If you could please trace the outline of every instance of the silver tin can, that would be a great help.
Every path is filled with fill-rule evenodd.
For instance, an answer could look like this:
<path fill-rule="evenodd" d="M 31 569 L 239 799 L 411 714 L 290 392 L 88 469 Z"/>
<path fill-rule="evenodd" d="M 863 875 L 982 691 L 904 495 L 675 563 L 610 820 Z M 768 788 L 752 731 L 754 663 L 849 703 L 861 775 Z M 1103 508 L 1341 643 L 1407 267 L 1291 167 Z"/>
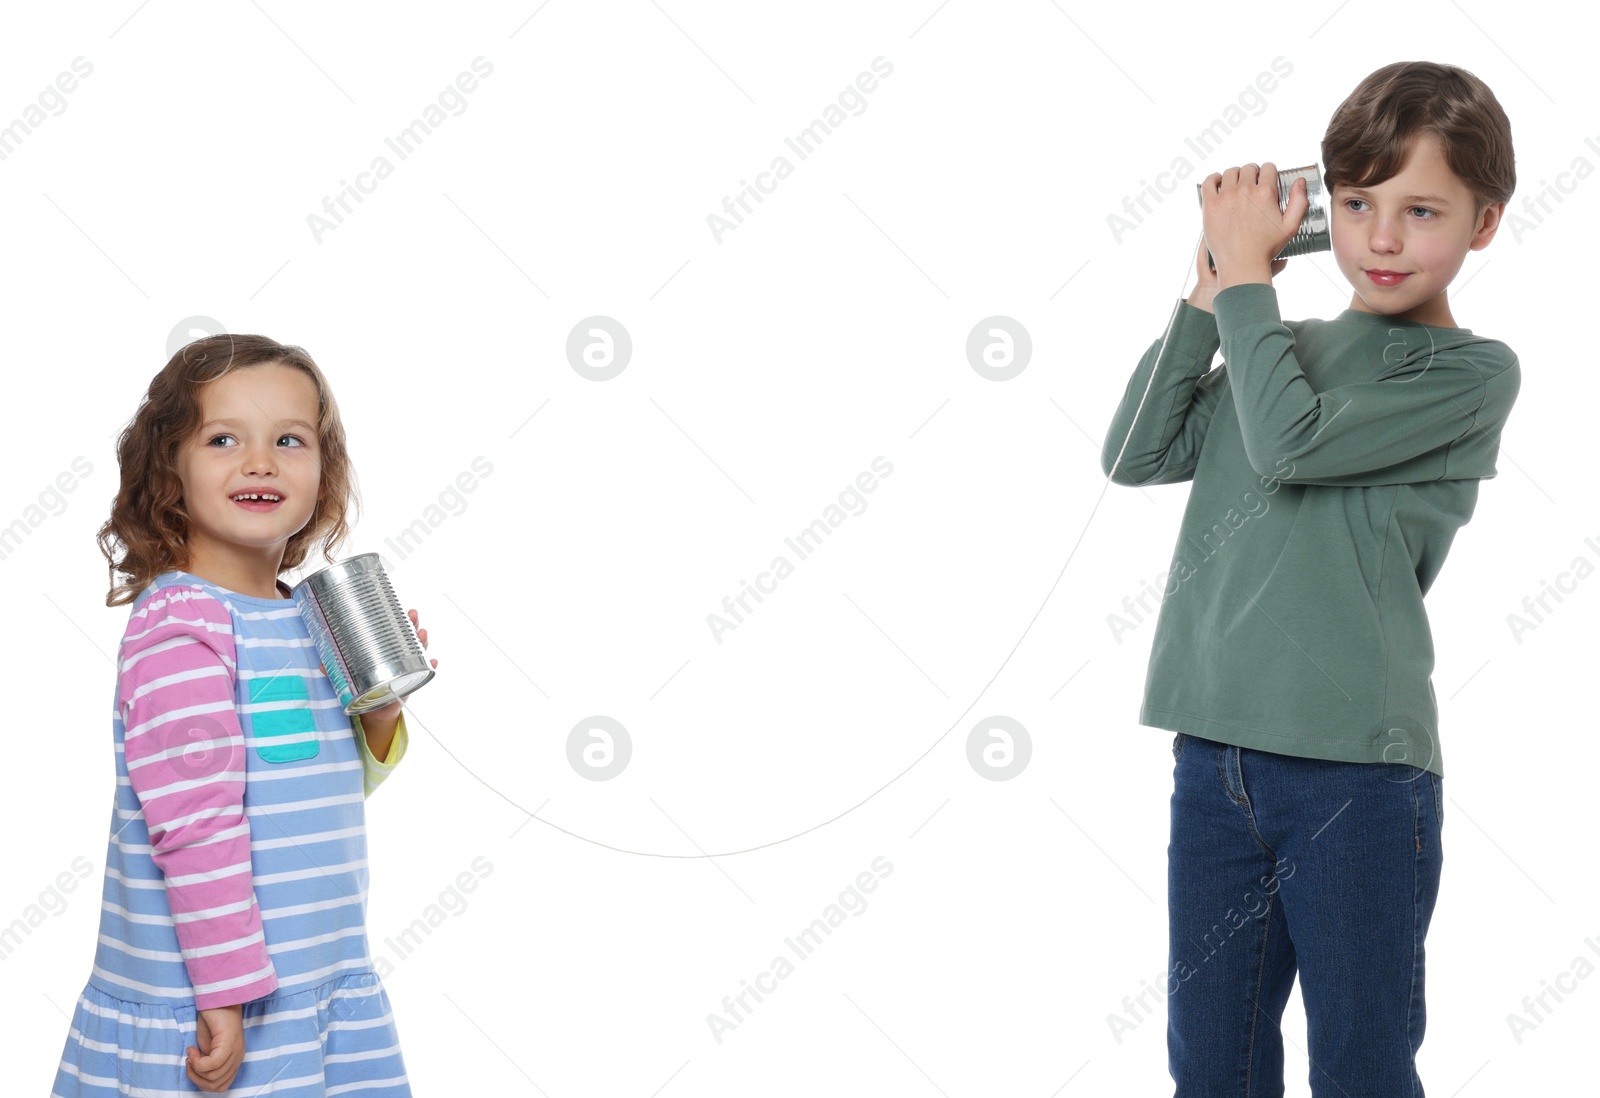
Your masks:
<path fill-rule="evenodd" d="M 292 590 L 292 595 L 347 715 L 356 715 L 393 703 L 426 684 L 437 672 L 429 665 L 412 624 L 394 593 L 378 553 L 366 553 L 329 566 L 303 578 Z"/>
<path fill-rule="evenodd" d="M 1308 207 L 1295 234 L 1275 258 L 1284 259 L 1331 249 L 1328 209 L 1318 166 L 1314 164 L 1303 167 L 1279 170 L 1277 181 L 1280 212 L 1287 209 L 1290 190 L 1295 179 L 1305 177 Z M 1203 207 L 1203 184 L 1197 184 L 1197 199 Z M 1206 252 L 1210 269 L 1216 270 L 1208 248 Z"/>

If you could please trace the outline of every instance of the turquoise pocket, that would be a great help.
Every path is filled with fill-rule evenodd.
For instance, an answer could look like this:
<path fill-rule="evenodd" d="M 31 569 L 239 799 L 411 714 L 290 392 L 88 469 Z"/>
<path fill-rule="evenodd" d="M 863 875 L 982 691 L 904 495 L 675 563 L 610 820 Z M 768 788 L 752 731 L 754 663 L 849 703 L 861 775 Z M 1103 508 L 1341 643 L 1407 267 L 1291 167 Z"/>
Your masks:
<path fill-rule="evenodd" d="M 250 700 L 253 706 L 273 705 L 277 708 L 255 709 L 251 713 L 252 735 L 258 756 L 268 763 L 282 763 L 312 758 L 318 754 L 317 730 L 304 678 L 291 668 L 268 677 L 248 680 Z"/>

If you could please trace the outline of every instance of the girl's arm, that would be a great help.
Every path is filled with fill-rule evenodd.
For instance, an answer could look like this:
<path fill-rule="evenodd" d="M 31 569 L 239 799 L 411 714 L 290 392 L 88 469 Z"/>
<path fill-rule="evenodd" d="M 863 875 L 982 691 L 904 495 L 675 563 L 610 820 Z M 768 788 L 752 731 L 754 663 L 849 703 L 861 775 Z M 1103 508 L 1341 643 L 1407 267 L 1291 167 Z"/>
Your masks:
<path fill-rule="evenodd" d="M 230 612 L 216 599 L 194 585 L 176 585 L 158 590 L 131 615 L 119 656 L 119 701 L 122 707 L 124 759 L 129 782 L 142 807 L 154 863 L 164 875 L 168 902 L 198 1010 L 239 1004 L 271 993 L 279 984 L 266 947 L 253 884 L 249 826 L 243 810 L 247 749 L 235 706 L 236 653 Z"/>
<path fill-rule="evenodd" d="M 394 713 L 386 718 L 375 711 L 351 717 L 364 768 L 364 795 L 369 797 L 390 774 L 404 756 L 408 743 L 408 736 L 402 712 L 397 705 Z"/>
<path fill-rule="evenodd" d="M 363 760 L 365 781 L 365 796 L 370 796 L 400 761 L 406 750 L 408 738 L 403 716 L 403 702 L 397 701 L 352 717 L 352 723 Z M 418 639 L 425 651 L 428 645 L 427 631 L 421 628 L 417 610 L 409 609 L 407 614 L 417 631 Z M 439 662 L 435 659 L 430 662 L 436 670 Z M 326 666 L 321 669 L 326 675 Z"/>
<path fill-rule="evenodd" d="M 378 711 L 369 712 L 362 723 L 362 728 L 370 754 L 377 759 L 386 759 L 400 721 L 400 713 L 397 708 L 394 712 L 381 715 Z"/>

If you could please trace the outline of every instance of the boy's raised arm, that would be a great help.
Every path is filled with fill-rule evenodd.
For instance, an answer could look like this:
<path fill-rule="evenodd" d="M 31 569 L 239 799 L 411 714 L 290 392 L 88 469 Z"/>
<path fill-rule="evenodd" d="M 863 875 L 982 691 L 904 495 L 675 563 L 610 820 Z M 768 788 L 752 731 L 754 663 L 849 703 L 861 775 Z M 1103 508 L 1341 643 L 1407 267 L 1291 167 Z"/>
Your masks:
<path fill-rule="evenodd" d="M 1221 290 L 1213 305 L 1247 456 L 1255 471 L 1287 482 L 1352 487 L 1494 476 L 1500 434 L 1521 383 L 1517 359 L 1504 344 L 1487 340 L 1437 351 L 1426 328 L 1391 328 L 1384 351 L 1372 365 L 1371 378 L 1315 392 L 1295 359 L 1293 334 L 1280 321 L 1275 290 L 1267 284 L 1242 284 Z"/>
<path fill-rule="evenodd" d="M 1135 486 L 1172 483 L 1193 479 L 1203 440 L 1227 378 L 1222 368 L 1206 373 L 1220 345 L 1214 314 L 1179 299 L 1164 352 L 1160 337 L 1150 345 L 1135 369 L 1108 430 L 1102 452 L 1102 469 L 1116 484 Z"/>

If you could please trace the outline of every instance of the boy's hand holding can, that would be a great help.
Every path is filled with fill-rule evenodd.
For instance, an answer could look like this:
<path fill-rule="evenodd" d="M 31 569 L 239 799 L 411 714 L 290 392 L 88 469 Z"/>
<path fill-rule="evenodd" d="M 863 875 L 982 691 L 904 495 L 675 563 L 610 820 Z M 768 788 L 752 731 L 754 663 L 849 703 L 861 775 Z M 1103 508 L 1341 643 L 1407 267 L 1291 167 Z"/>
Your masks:
<path fill-rule="evenodd" d="M 1199 261 L 1200 281 L 1197 292 L 1209 282 L 1215 283 L 1209 294 L 1243 283 L 1266 283 L 1286 266 L 1287 260 L 1274 259 L 1298 230 L 1309 206 L 1305 178 L 1296 178 L 1289 192 L 1286 208 L 1279 209 L 1277 168 L 1270 160 L 1259 165 L 1251 163 L 1209 175 L 1201 185 L 1204 238 L 1217 269 L 1213 275 L 1202 255 Z"/>

